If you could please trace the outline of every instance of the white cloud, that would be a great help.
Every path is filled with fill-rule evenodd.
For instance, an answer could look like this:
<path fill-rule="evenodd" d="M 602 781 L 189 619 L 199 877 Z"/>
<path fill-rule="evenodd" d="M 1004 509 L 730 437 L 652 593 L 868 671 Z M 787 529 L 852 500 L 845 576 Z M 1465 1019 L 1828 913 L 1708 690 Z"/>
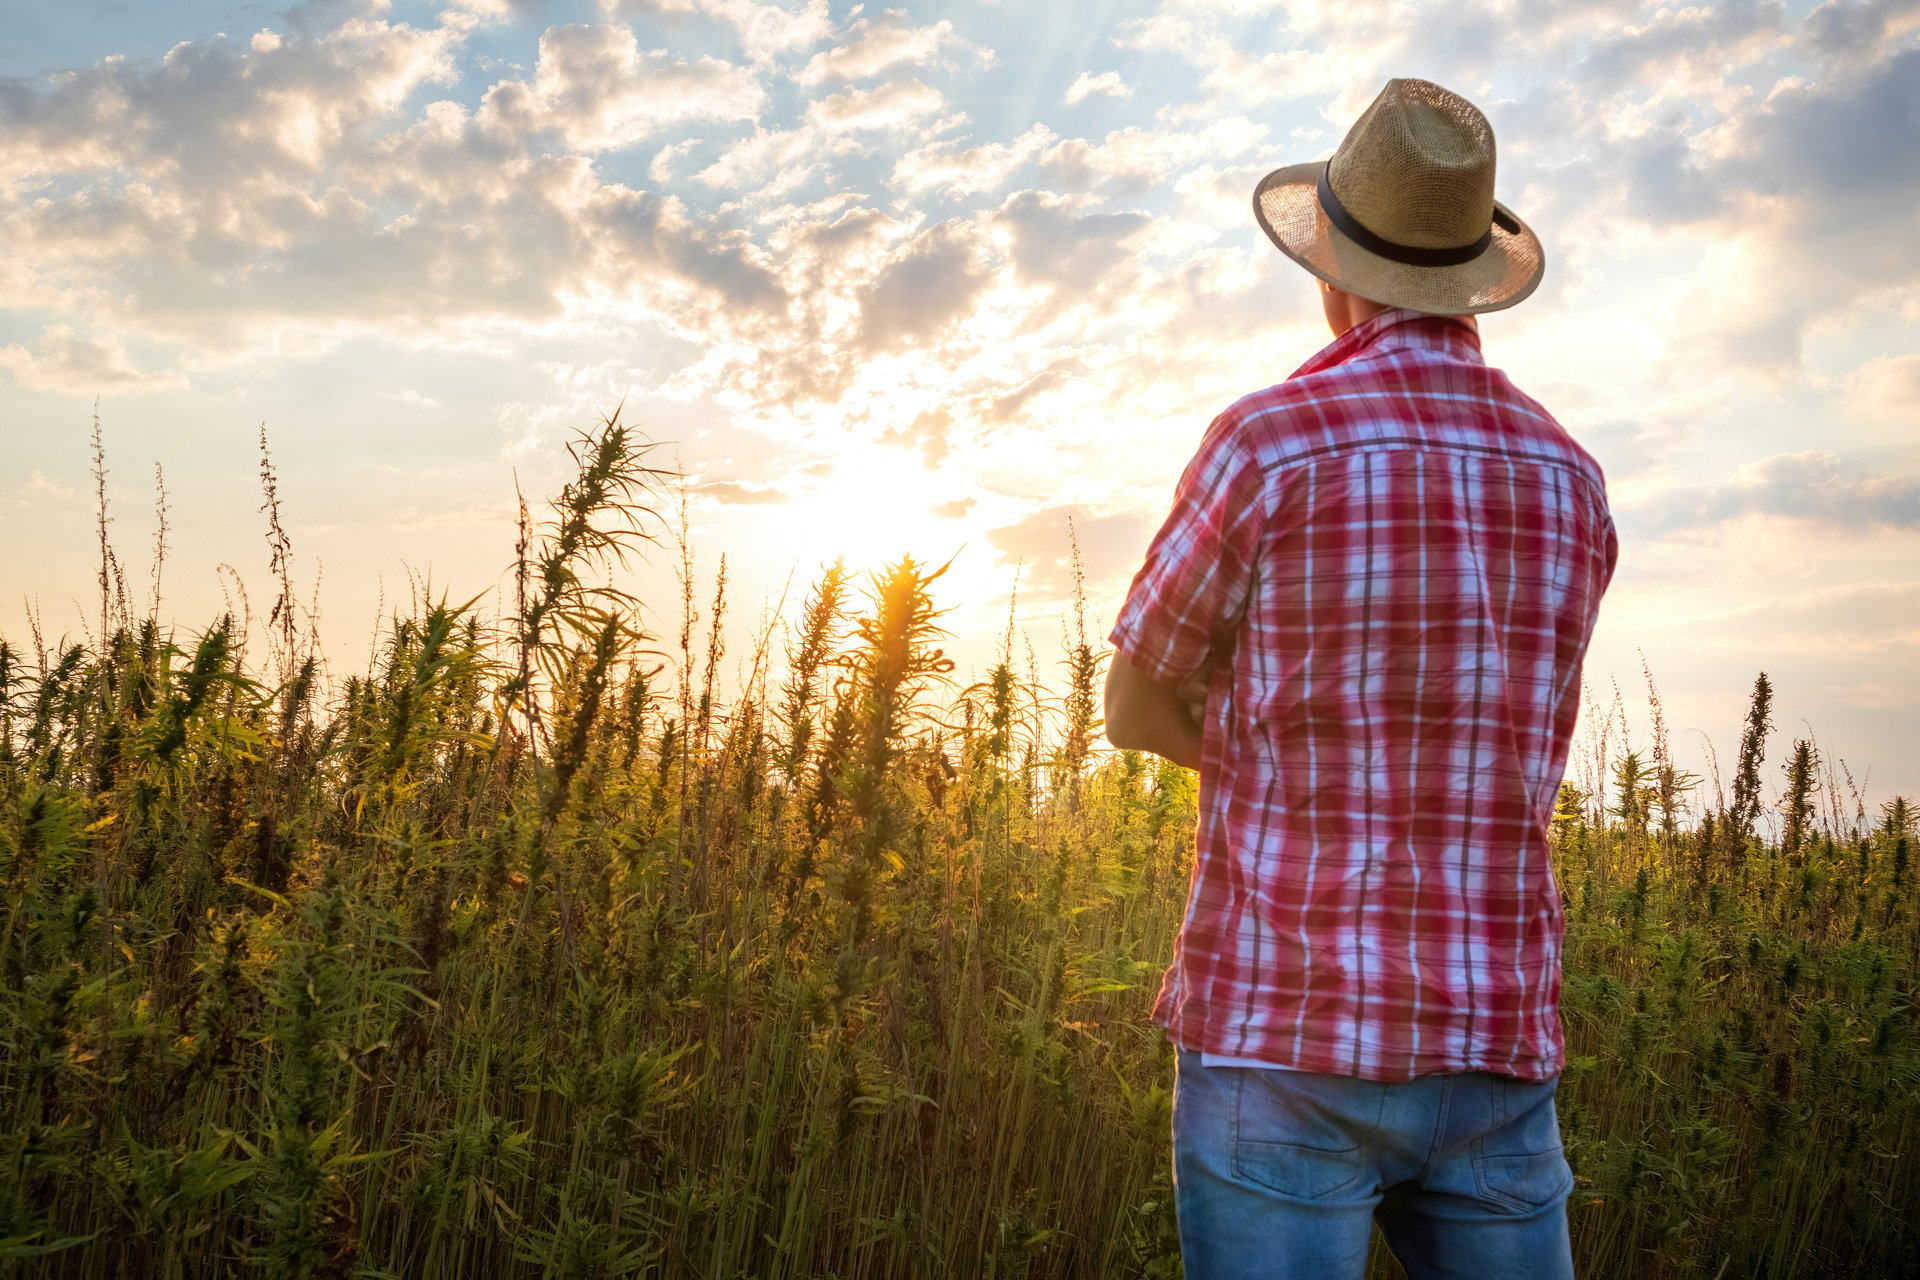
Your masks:
<path fill-rule="evenodd" d="M 73 486 L 60 484 L 46 476 L 43 471 L 36 469 L 31 472 L 27 481 L 14 487 L 14 505 L 24 508 L 30 508 L 47 499 L 58 501 L 74 497 L 77 491 Z"/>
<path fill-rule="evenodd" d="M 891 81 L 872 89 L 853 89 L 832 95 L 811 104 L 806 111 L 806 121 L 832 131 L 900 128 L 939 113 L 946 106 L 944 97 L 938 90 L 911 78 Z"/>
<path fill-rule="evenodd" d="M 1642 23 L 1629 23 L 1597 39 L 1576 69 L 1577 80 L 1588 93 L 1605 95 L 1628 90 L 1654 103 L 1674 98 L 1728 105 L 1746 96 L 1725 83 L 1730 68 L 1748 65 L 1785 44 L 1785 5 L 1778 0 L 1733 0 L 1716 5 L 1657 9 Z"/>
<path fill-rule="evenodd" d="M 1622 513 L 1637 525 L 1655 530 L 1701 527 L 1756 516 L 1807 522 L 1833 531 L 1863 534 L 1877 529 L 1920 530 L 1920 476 L 1874 474 L 1859 466 L 1847 466 L 1831 451 L 1811 450 L 1770 456 L 1741 466 L 1722 484 L 1680 486 L 1651 495 Z"/>
<path fill-rule="evenodd" d="M 640 17 L 682 16 L 698 12 L 702 7 L 701 0 L 599 0 L 599 6 L 603 16 L 610 20 Z"/>
<path fill-rule="evenodd" d="M 1075 105 L 1096 94 L 1129 99 L 1133 94 L 1132 88 L 1126 84 L 1117 71 L 1108 70 L 1097 74 L 1083 71 L 1067 89 L 1063 100 L 1070 105 Z"/>
<path fill-rule="evenodd" d="M 1103 186 L 1126 193 L 1143 192 L 1169 182 L 1179 170 L 1195 165 L 1231 161 L 1260 146 L 1268 130 L 1244 117 L 1229 117 L 1197 129 L 1128 127 L 1108 133 L 1104 139 L 1062 138 L 1042 123 L 1008 143 L 992 142 L 966 147 L 940 141 L 907 153 L 896 163 L 892 181 L 911 192 L 936 191 L 952 198 L 993 190 L 1008 183 L 1028 165 L 1037 165 L 1057 187 L 1082 192 Z"/>
<path fill-rule="evenodd" d="M 436 410 L 442 407 L 439 401 L 412 389 L 402 389 L 397 391 L 384 391 L 379 393 L 381 398 L 423 409 Z"/>
<path fill-rule="evenodd" d="M 776 56 L 793 50 L 810 48 L 831 35 L 831 25 L 826 0 L 806 0 L 797 7 L 754 0 L 599 0 L 600 11 L 610 21 L 628 18 L 679 18 L 698 13 L 720 20 L 733 29 L 741 49 L 752 64 L 768 65 Z"/>
<path fill-rule="evenodd" d="M 861 17 L 851 25 L 843 42 L 814 56 L 795 78 L 805 86 L 832 80 L 852 80 L 876 77 L 902 64 L 925 64 L 935 59 L 944 47 L 958 43 L 951 21 L 944 19 L 925 27 L 912 27 L 903 11 L 889 10 L 876 17 Z"/>
<path fill-rule="evenodd" d="M 507 21 L 525 6 L 525 0 L 451 0 L 441 15 L 442 23 L 456 29 L 469 29 L 482 25 Z"/>
<path fill-rule="evenodd" d="M 1714 648 L 1760 649 L 1789 645 L 1805 654 L 1903 651 L 1920 653 L 1920 582 L 1896 581 L 1880 583 L 1846 585 L 1746 606 L 1691 623 Z M 1905 692 L 1910 700 L 1914 693 L 1910 686 Z"/>
<path fill-rule="evenodd" d="M 216 188 L 253 187 L 296 175 L 310 175 L 335 152 L 375 136 L 380 122 L 423 86 L 453 80 L 460 34 L 448 29 L 424 30 L 355 18 L 320 38 L 256 38 L 247 44 L 181 42 L 150 69 L 117 59 L 55 76 L 43 92 L 15 82 L 0 97 L 0 192 L 17 191 L 24 180 L 103 170 L 150 181 L 178 181 L 183 173 Z"/>
<path fill-rule="evenodd" d="M 29 389 L 87 396 L 130 392 L 183 391 L 189 388 L 188 378 L 176 371 L 143 373 L 135 369 L 120 338 L 110 335 L 101 342 L 76 337 L 67 324 L 45 327 L 34 350 L 14 343 L 0 349 L 0 366 L 8 369 L 17 383 Z"/>
<path fill-rule="evenodd" d="M 400 111 L 405 98 L 446 75 L 460 36 L 356 19 L 328 34 L 239 47 L 178 45 L 157 68 L 109 62 L 38 91 L 16 85 L 0 91 L 0 233 L 11 249 L 0 275 L 0 304 L 68 308 L 102 323 L 201 348 L 201 365 L 243 358 L 251 350 L 322 352 L 352 332 L 373 330 L 415 342 L 468 332 L 489 316 L 552 321 L 588 297 L 633 299 L 661 325 L 702 327 L 701 309 L 718 303 L 747 313 L 777 303 L 777 289 L 758 252 L 742 237 L 671 197 L 606 181 L 583 154 L 547 152 L 539 130 L 549 120 L 563 145 L 613 146 L 670 119 L 751 113 L 760 97 L 750 73 L 705 59 L 686 64 L 638 52 L 629 33 L 601 27 L 550 31 L 534 84 L 505 80 L 487 93 L 477 113 L 452 102 L 430 103 L 409 120 Z"/>
<path fill-rule="evenodd" d="M 977 295 L 985 288 L 990 274 L 973 224 L 957 220 L 935 228 L 911 241 L 872 278 L 861 299 L 862 343 L 870 352 L 935 338 L 948 324 L 972 312 Z"/>
<path fill-rule="evenodd" d="M 697 0 L 701 9 L 725 20 L 736 29 L 743 48 L 750 60 L 758 64 L 770 62 L 776 55 L 812 47 L 831 36 L 831 25 L 826 0 L 808 0 L 793 9 L 778 3 L 758 3 L 754 0 Z"/>
<path fill-rule="evenodd" d="M 1094 582 L 1112 578 L 1135 569 L 1154 529 L 1151 522 L 1135 512 L 1098 512 L 1083 504 L 1058 504 L 1035 510 L 1010 525 L 989 529 L 988 540 L 1005 561 L 1026 566 L 1023 582 L 1037 589 L 1042 599 L 1063 600 L 1071 598 L 1075 589 L 1073 550 L 1077 544 L 1085 577 Z"/>
<path fill-rule="evenodd" d="M 764 107 L 765 93 L 753 72 L 707 56 L 691 62 L 671 58 L 663 52 L 642 53 L 632 30 L 623 26 L 574 25 L 550 28 L 540 39 L 534 91 L 536 126 L 557 129 L 571 150 L 594 152 L 631 146 L 666 126 L 692 120 L 742 121 L 754 119 Z"/>
<path fill-rule="evenodd" d="M 1829 67 L 1845 68 L 1879 60 L 1888 46 L 1920 28 L 1920 9 L 1906 0 L 1829 0 L 1808 14 L 1803 27 L 1804 43 Z"/>
<path fill-rule="evenodd" d="M 1082 297 L 1096 293 L 1113 278 L 1140 237 L 1153 225 L 1155 219 L 1140 213 L 1088 211 L 1080 203 L 1032 190 L 1013 194 L 994 215 L 995 223 L 1012 234 L 1009 259 L 1017 275 L 1025 282 L 1045 285 Z"/>
<path fill-rule="evenodd" d="M 1240 115 L 1215 120 L 1200 129 L 1170 127 L 1146 128 L 1132 126 L 1111 132 L 1098 143 L 1076 138 L 1064 139 L 1049 149 L 1040 162 L 1058 183 L 1071 190 L 1084 190 L 1105 183 L 1130 191 L 1144 190 L 1169 181 L 1176 171 L 1199 163 L 1217 164 L 1234 161 L 1258 147 L 1267 136 L 1268 128 Z"/>
<path fill-rule="evenodd" d="M 727 148 L 715 161 L 696 174 L 700 181 L 712 187 L 734 190 L 751 187 L 759 200 L 784 194 L 832 159 L 863 154 L 867 146 L 851 136 L 862 132 L 905 131 L 921 139 L 933 137 L 955 121 L 926 122 L 945 108 L 945 98 L 939 91 L 913 78 L 892 80 L 870 89 L 852 88 L 812 102 L 793 129 L 762 129 Z"/>
<path fill-rule="evenodd" d="M 696 485 L 697 492 L 721 504 L 735 506 L 774 505 L 791 501 L 790 495 L 780 489 L 770 486 L 759 486 L 724 480 L 711 480 Z"/>
<path fill-rule="evenodd" d="M 895 165 L 892 181 L 912 193 L 936 191 L 948 196 L 962 196 L 993 190 L 1006 184 L 1021 169 L 1055 144 L 1057 137 L 1045 124 L 1037 124 L 1009 143 L 991 142 L 969 147 L 938 141 L 904 154 Z"/>
<path fill-rule="evenodd" d="M 1897 421 L 1920 422 L 1920 354 L 1909 354 L 1876 358 L 1857 369 L 1846 379 L 1851 401 L 1867 414 Z"/>

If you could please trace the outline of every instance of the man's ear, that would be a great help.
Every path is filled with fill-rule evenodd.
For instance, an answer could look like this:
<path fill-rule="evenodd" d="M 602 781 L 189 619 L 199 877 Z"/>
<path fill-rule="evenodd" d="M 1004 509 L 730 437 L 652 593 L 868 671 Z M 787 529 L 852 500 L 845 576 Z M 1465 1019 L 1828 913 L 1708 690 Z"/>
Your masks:
<path fill-rule="evenodd" d="M 1328 328 L 1336 338 L 1352 327 L 1350 300 L 1348 295 L 1326 280 L 1319 280 L 1319 294 Z"/>

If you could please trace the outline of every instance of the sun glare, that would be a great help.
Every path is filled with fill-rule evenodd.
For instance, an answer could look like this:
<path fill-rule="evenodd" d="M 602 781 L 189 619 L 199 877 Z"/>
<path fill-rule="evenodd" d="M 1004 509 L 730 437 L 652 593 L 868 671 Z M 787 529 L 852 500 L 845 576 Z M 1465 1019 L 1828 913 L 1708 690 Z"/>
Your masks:
<path fill-rule="evenodd" d="M 914 456 L 895 449 L 865 448 L 835 458 L 831 472 L 814 482 L 791 502 L 769 510 L 769 519 L 781 530 L 776 552 L 807 560 L 844 559 L 850 569 L 868 570 L 908 553 L 923 557 L 950 552 L 964 537 L 962 526 L 933 514 L 932 505 L 942 496 L 935 491 L 935 476 Z"/>

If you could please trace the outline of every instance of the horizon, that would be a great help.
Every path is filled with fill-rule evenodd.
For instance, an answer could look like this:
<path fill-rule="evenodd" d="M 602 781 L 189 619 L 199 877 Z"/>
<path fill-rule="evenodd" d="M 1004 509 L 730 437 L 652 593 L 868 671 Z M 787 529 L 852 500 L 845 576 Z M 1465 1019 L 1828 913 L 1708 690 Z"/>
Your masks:
<path fill-rule="evenodd" d="M 1246 210 L 1253 184 L 1268 168 L 1326 155 L 1387 75 L 1424 75 L 1476 99 L 1501 139 L 1499 197 L 1542 232 L 1549 272 L 1533 300 L 1482 320 L 1488 358 L 1544 403 L 1606 469 L 1623 548 L 1585 673 L 1600 705 L 1620 698 L 1641 748 L 1650 730 L 1642 660 L 1658 685 L 1678 762 L 1707 775 L 1703 736 L 1729 761 L 1756 672 L 1771 674 L 1777 703 L 1764 784 L 1775 795 L 1788 744 L 1810 734 L 1858 780 L 1868 806 L 1920 787 L 1909 727 L 1920 710 L 1920 248 L 1908 226 L 1920 189 L 1920 118 L 1910 114 L 1920 16 L 1864 4 L 1540 9 L 1535 45 L 1495 37 L 1529 14 L 1454 6 L 1290 6 L 1283 24 L 1244 0 L 1172 0 L 1039 14 L 985 1 L 892 8 L 722 0 L 452 3 L 155 4 L 113 23 L 8 5 L 19 40 L 0 56 L 0 226 L 16 249 L 0 271 L 0 396 L 11 475 L 0 483 L 0 636 L 25 640 L 32 597 L 50 635 L 83 627 L 98 567 L 89 435 L 99 395 L 114 542 L 136 589 L 152 534 L 152 466 L 163 465 L 173 508 L 162 617 L 196 629 L 219 614 L 227 563 L 260 594 L 268 573 L 256 435 L 266 424 L 303 603 L 318 579 L 322 638 L 342 669 L 414 576 L 466 598 L 509 580 L 516 480 L 535 511 L 566 475 L 565 440 L 618 405 L 687 476 L 700 608 L 726 554 L 734 658 L 789 580 L 788 613 L 834 555 L 861 572 L 904 554 L 954 568 L 938 590 L 962 679 L 990 663 L 1012 610 L 1045 675 L 1071 613 L 1070 518 L 1087 566 L 1088 634 L 1099 643 L 1206 421 L 1325 345 L 1310 279 L 1268 246 Z M 662 550 L 630 580 L 663 637 L 678 626 L 672 556 Z"/>

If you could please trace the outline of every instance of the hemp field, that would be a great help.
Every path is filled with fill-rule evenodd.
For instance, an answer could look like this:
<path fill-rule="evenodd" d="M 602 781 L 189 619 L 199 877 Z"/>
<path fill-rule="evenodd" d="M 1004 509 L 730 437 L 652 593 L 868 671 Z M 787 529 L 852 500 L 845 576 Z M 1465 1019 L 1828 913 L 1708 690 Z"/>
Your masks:
<path fill-rule="evenodd" d="M 864 584 L 833 568 L 746 665 L 744 688 L 718 688 L 724 588 L 683 599 L 678 637 L 641 638 L 632 601 L 596 585 L 647 529 L 673 540 L 641 507 L 670 500 L 632 435 L 610 425 L 579 443 L 580 476 L 525 532 L 515 617 L 487 618 L 453 600 L 419 599 L 388 622 L 370 670 L 327 679 L 297 625 L 268 468 L 278 599 L 263 625 L 216 618 L 196 632 L 128 608 L 103 539 L 100 633 L 87 644 L 0 643 L 0 1274 L 27 1276 L 1106 1277 L 1179 1274 L 1166 1152 L 1171 1055 L 1145 1015 L 1181 913 L 1195 810 L 1191 774 L 1098 744 L 1099 649 L 1072 631 L 1056 698 L 1009 652 L 979 686 L 959 688 L 940 652 L 937 573 L 905 559 Z M 1629 755 L 1603 713 L 1555 827 L 1557 868 L 1567 907 L 1563 1127 L 1578 1183 L 1571 1209 L 1578 1265 L 1589 1276 L 1885 1276 L 1920 1273 L 1920 897 L 1905 801 L 1868 814 L 1801 744 L 1771 742 L 1762 681 L 1728 800 L 1673 769 L 1662 738 Z"/>

